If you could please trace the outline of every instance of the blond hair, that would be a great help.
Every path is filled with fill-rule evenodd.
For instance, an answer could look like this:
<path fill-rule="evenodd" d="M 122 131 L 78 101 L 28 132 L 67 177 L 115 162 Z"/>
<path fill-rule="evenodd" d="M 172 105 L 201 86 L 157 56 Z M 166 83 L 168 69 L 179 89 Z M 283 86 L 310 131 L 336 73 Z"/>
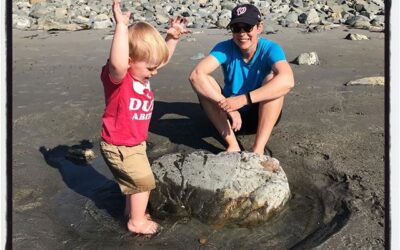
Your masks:
<path fill-rule="evenodd" d="M 134 61 L 144 61 L 150 64 L 159 66 L 163 63 L 167 62 L 169 56 L 169 52 L 166 43 L 164 39 L 160 34 L 153 26 L 148 23 L 144 22 L 137 22 L 129 27 L 129 54 L 130 58 Z"/>

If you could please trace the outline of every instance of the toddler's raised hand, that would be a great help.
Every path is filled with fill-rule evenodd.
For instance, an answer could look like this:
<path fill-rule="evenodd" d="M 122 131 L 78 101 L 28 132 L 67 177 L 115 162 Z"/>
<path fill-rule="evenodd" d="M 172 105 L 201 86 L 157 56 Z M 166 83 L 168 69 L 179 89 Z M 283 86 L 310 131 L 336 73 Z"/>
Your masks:
<path fill-rule="evenodd" d="M 186 18 L 179 16 L 173 19 L 170 19 L 170 27 L 167 31 L 167 34 L 171 36 L 175 39 L 179 39 L 180 35 L 183 34 L 190 33 L 190 29 L 189 31 L 186 27 L 188 21 Z"/>
<path fill-rule="evenodd" d="M 129 24 L 129 20 L 131 13 L 130 11 L 126 12 L 127 13 L 122 13 L 120 5 L 120 0 L 114 0 L 113 3 L 113 13 L 116 24 L 122 23 L 123 24 L 127 25 Z"/>

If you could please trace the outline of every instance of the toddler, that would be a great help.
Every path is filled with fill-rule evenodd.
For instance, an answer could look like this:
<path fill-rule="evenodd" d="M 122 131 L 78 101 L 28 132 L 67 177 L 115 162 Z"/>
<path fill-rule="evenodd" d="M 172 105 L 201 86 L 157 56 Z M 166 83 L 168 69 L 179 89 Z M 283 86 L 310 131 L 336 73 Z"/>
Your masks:
<path fill-rule="evenodd" d="M 168 62 L 172 55 L 178 42 L 180 35 L 189 32 L 186 28 L 187 19 L 180 17 L 171 20 L 170 25 L 164 40 L 157 30 L 147 22 L 138 22 L 128 27 L 130 12 L 122 13 L 119 0 L 113 0 L 113 13 L 116 25 L 108 61 L 102 69 L 101 78 L 104 89 L 106 105 L 102 119 L 103 123 L 101 132 L 102 138 L 100 145 L 102 155 L 122 191 L 126 196 L 125 214 L 128 218 L 127 227 L 129 231 L 139 234 L 153 234 L 157 232 L 158 224 L 152 220 L 146 212 L 150 191 L 155 188 L 155 180 L 146 153 L 146 142 L 154 101 L 154 97 L 150 87 L 149 79 L 156 74 L 158 70 Z"/>

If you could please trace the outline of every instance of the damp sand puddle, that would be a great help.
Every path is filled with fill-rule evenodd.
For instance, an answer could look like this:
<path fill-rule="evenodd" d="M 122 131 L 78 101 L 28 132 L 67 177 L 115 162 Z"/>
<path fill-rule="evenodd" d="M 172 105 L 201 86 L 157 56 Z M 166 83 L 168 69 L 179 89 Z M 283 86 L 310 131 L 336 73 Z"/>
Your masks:
<path fill-rule="evenodd" d="M 282 211 L 267 222 L 249 227 L 242 227 L 231 224 L 219 225 L 205 224 L 195 218 L 172 216 L 157 217 L 157 213 L 152 213 L 155 220 L 162 225 L 163 229 L 160 234 L 150 239 L 142 236 L 134 236 L 127 231 L 123 219 L 124 198 L 119 191 L 117 184 L 114 182 L 102 158 L 98 157 L 89 164 L 85 165 L 76 164 L 64 158 L 69 147 L 65 146 L 60 146 L 47 152 L 46 157 L 48 164 L 58 169 L 68 187 L 64 190 L 57 193 L 55 201 L 59 206 L 55 217 L 61 223 L 72 230 L 77 239 L 66 243 L 66 248 L 89 249 L 100 247 L 104 249 L 110 248 L 133 249 L 140 247 L 140 249 L 287 249 L 301 249 L 314 247 L 319 245 L 346 224 L 350 214 L 343 201 L 347 188 L 344 183 L 337 182 L 330 175 L 313 173 L 312 180 L 308 179 L 307 171 L 303 171 L 297 166 L 297 173 L 293 173 L 286 167 L 292 194 L 290 200 Z M 296 176 L 292 181 L 290 175 Z"/>

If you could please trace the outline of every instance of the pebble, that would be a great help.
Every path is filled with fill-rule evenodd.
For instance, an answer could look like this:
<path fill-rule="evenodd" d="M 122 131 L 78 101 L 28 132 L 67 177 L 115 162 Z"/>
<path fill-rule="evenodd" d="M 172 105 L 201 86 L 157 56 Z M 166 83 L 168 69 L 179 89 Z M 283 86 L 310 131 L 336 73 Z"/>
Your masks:
<path fill-rule="evenodd" d="M 368 77 L 354 80 L 350 81 L 345 84 L 346 86 L 357 85 L 369 85 L 376 86 L 374 85 L 383 86 L 385 81 L 384 77 L 378 76 L 376 77 Z"/>
<path fill-rule="evenodd" d="M 206 56 L 202 53 L 198 53 L 193 56 L 189 58 L 192 60 L 199 60 L 205 57 Z"/>
<path fill-rule="evenodd" d="M 203 244 L 207 243 L 207 239 L 205 238 L 200 238 L 199 241 L 199 243 L 203 245 Z"/>

